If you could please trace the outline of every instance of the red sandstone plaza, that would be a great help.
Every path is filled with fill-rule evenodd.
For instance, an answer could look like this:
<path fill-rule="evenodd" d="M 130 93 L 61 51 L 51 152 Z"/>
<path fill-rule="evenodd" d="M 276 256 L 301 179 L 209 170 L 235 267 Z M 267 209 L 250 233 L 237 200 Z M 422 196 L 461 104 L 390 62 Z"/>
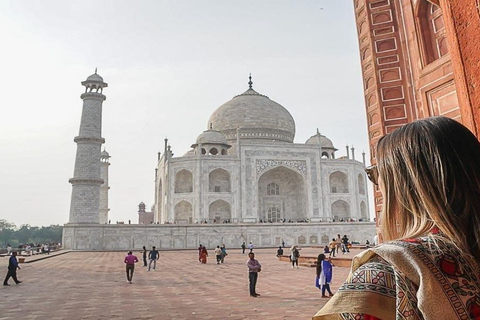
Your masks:
<path fill-rule="evenodd" d="M 224 264 L 218 265 L 214 262 L 213 250 L 209 250 L 209 259 L 206 265 L 199 264 L 197 250 L 160 251 L 160 261 L 155 272 L 147 272 L 140 261 L 136 266 L 132 284 L 127 283 L 123 261 L 126 252 L 70 252 L 30 263 L 34 258 L 27 257 L 17 274 L 23 283 L 19 285 L 2 286 L 0 300 L 1 319 L 115 319 L 310 319 L 328 299 L 322 299 L 320 291 L 314 286 L 315 268 L 303 267 L 292 269 L 290 263 L 279 261 L 275 256 L 276 248 L 254 250 L 262 266 L 257 287 L 260 298 L 251 298 L 248 291 L 247 254 L 241 254 L 241 249 L 230 249 Z M 335 266 L 332 290 L 336 291 L 348 274 L 348 268 Z M 316 256 L 322 248 L 304 248 L 301 255 Z M 0 269 L 6 272 L 8 258 L 0 256 Z M 358 251 L 347 254 L 352 258 Z M 140 260 L 142 253 L 134 252 Z"/>

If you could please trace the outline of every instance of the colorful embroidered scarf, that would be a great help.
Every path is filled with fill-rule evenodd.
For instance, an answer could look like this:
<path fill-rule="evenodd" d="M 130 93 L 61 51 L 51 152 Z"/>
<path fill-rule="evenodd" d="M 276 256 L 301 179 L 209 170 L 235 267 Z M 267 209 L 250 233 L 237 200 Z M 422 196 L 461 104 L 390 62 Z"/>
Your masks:
<path fill-rule="evenodd" d="M 350 275 L 334 296 L 313 318 L 314 320 L 327 319 L 356 319 L 360 320 L 375 319 L 405 319 L 412 320 L 423 319 L 427 320 L 450 319 L 480 319 L 480 269 L 469 257 L 461 252 L 448 240 L 440 236 L 431 236 L 424 239 L 420 239 L 389 242 L 367 250 L 354 258 Z"/>

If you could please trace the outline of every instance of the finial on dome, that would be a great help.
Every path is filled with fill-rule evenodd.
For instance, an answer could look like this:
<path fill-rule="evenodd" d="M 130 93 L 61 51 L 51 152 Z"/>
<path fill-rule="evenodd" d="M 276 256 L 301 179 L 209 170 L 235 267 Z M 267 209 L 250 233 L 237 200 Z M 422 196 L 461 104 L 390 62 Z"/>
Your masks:
<path fill-rule="evenodd" d="M 249 88 L 252 89 L 252 85 L 253 85 L 251 73 L 249 75 L 249 80 L 248 85 L 249 83 Z"/>
<path fill-rule="evenodd" d="M 97 74 L 97 66 L 95 69 L 95 74 Z"/>
<path fill-rule="evenodd" d="M 317 127 L 317 135 L 320 135 L 319 129 Z"/>

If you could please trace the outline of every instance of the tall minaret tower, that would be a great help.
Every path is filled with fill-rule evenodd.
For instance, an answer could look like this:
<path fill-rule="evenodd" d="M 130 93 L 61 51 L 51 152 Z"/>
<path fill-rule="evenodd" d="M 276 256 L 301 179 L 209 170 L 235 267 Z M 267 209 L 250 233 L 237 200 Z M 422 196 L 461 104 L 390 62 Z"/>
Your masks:
<path fill-rule="evenodd" d="M 108 207 L 108 192 L 110 188 L 108 182 L 108 168 L 110 164 L 108 159 L 110 158 L 109 153 L 104 150 L 101 153 L 101 178 L 104 182 L 100 187 L 100 201 L 99 206 L 100 220 L 100 224 L 106 224 L 108 221 L 108 213 L 110 209 Z"/>
<path fill-rule="evenodd" d="M 101 178 L 101 145 L 106 141 L 101 137 L 102 117 L 102 104 L 106 97 L 102 93 L 104 88 L 108 86 L 98 74 L 95 69 L 95 74 L 89 76 L 86 80 L 81 83 L 86 88 L 81 97 L 83 101 L 83 107 L 79 135 L 73 139 L 77 144 L 77 149 L 74 172 L 74 177 L 69 180 L 72 185 L 72 192 L 69 223 L 85 223 L 98 224 L 100 221 L 99 209 L 100 195 L 100 186 L 104 182 Z"/>

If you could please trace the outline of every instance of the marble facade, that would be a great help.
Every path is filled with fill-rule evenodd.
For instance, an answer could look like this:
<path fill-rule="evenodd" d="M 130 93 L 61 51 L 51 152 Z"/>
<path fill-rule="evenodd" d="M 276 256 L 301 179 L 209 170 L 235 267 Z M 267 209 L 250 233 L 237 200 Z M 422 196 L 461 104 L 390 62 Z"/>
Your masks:
<path fill-rule="evenodd" d="M 350 241 L 364 244 L 367 239 L 371 244 L 375 233 L 375 224 L 371 222 L 345 222 L 343 223 L 305 223 L 253 224 L 223 224 L 211 225 L 207 224 L 175 225 L 133 225 L 67 224 L 64 228 L 63 242 L 64 247 L 74 250 L 125 250 L 132 249 L 139 250 L 145 245 L 148 249 L 152 246 L 162 249 L 195 249 L 201 244 L 209 248 L 213 248 L 218 245 L 224 244 L 229 248 L 240 248 L 241 242 L 251 242 L 257 247 L 276 247 L 283 241 L 289 246 L 295 243 L 301 246 L 325 246 L 336 234 L 348 235 Z"/>

